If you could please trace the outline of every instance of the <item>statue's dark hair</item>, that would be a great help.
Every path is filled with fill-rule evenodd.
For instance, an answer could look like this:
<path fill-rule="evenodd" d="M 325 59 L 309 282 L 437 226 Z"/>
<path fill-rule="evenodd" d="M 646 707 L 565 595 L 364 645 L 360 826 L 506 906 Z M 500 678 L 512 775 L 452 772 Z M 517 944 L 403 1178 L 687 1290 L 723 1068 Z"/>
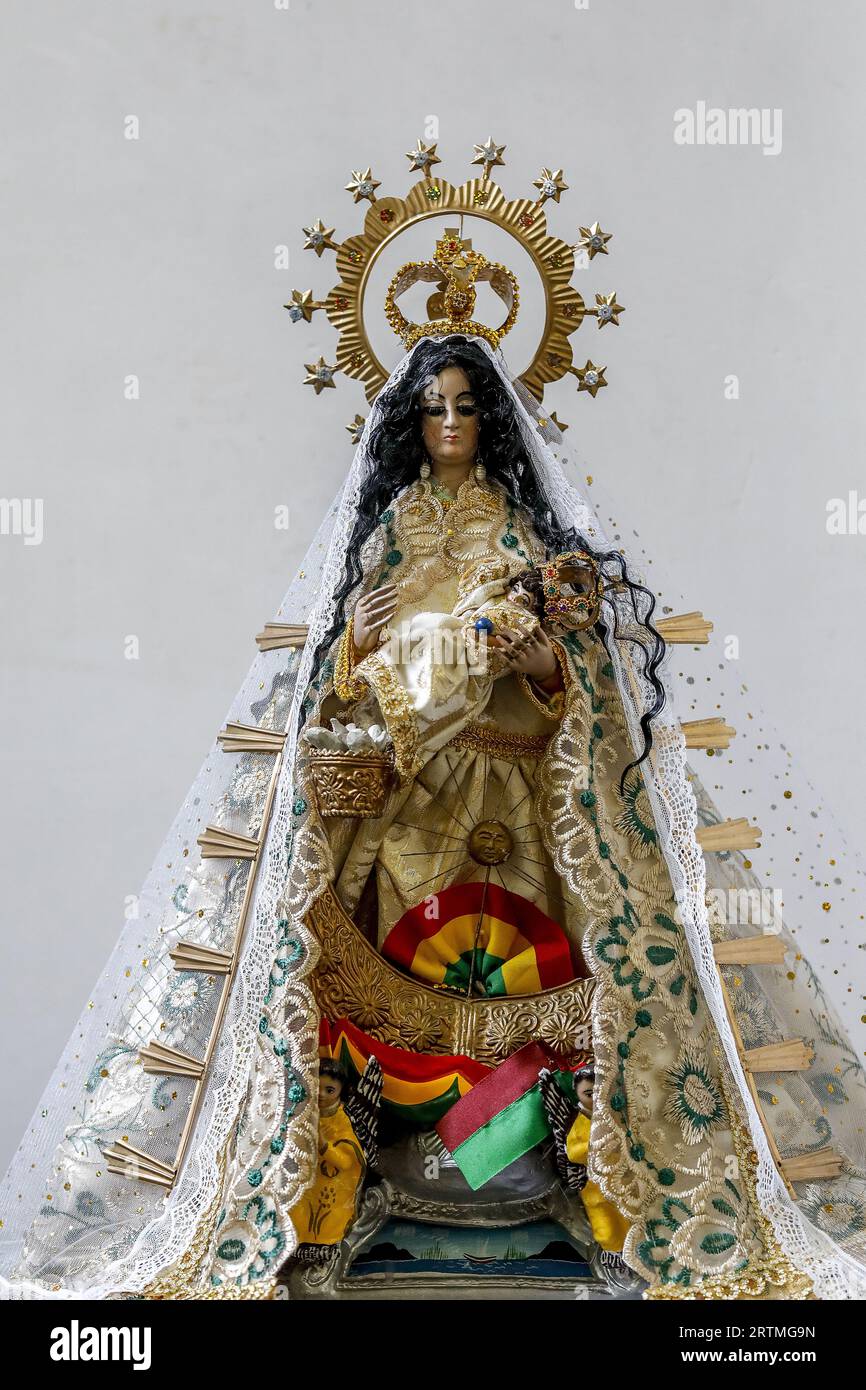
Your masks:
<path fill-rule="evenodd" d="M 417 479 L 426 455 L 422 439 L 422 394 L 431 380 L 449 366 L 461 367 L 468 379 L 480 414 L 479 452 L 489 479 L 498 482 L 515 508 L 542 543 L 547 556 L 577 548 L 588 552 L 629 596 L 634 620 L 627 635 L 620 631 L 618 604 L 613 605 L 615 620 L 612 634 L 603 618 L 594 628 L 610 655 L 610 638 L 627 641 L 641 650 L 642 672 L 654 693 L 654 700 L 639 720 L 644 739 L 643 752 L 622 772 L 621 788 L 629 771 L 644 761 L 653 745 L 651 723 L 664 707 L 665 691 L 657 673 L 665 653 L 665 642 L 651 622 L 656 596 L 631 576 L 621 552 L 598 550 L 576 529 L 562 526 L 533 466 L 522 436 L 515 403 L 485 351 L 477 344 L 456 335 L 441 341 L 426 340 L 416 347 L 406 370 L 379 400 L 380 416 L 369 437 L 369 453 L 374 467 L 361 485 L 357 517 L 348 543 L 343 578 L 337 589 L 333 624 L 316 651 L 313 664 L 314 675 L 347 620 L 346 601 L 362 578 L 360 555 L 364 543 L 380 523 L 381 516 L 398 494 Z"/>
<path fill-rule="evenodd" d="M 349 1080 L 348 1074 L 342 1064 L 335 1059 L 329 1058 L 321 1058 L 319 1062 L 319 1075 L 329 1077 L 340 1082 L 342 1087 L 343 1095 L 347 1091 Z"/>

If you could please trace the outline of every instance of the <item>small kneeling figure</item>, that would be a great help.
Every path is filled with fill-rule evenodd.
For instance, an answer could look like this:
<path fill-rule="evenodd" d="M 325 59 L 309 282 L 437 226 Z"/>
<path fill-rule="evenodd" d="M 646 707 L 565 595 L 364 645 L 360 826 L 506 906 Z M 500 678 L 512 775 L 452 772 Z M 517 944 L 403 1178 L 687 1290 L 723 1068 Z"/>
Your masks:
<path fill-rule="evenodd" d="M 299 1239 L 298 1259 L 311 1261 L 330 1257 L 355 1220 L 358 1200 L 367 1166 L 367 1160 L 345 1105 L 348 1078 L 338 1062 L 325 1058 L 319 1063 L 319 1125 L 315 1180 L 291 1212 L 291 1218 Z"/>
<path fill-rule="evenodd" d="M 630 1225 L 603 1194 L 596 1183 L 587 1179 L 581 1190 L 581 1196 L 594 1237 L 603 1252 L 621 1254 Z M 566 1153 L 569 1161 L 586 1169 L 588 1161 L 594 1083 L 595 1079 L 594 1067 L 584 1067 L 574 1075 L 575 1094 L 578 1101 L 578 1113 L 566 1137 Z"/>

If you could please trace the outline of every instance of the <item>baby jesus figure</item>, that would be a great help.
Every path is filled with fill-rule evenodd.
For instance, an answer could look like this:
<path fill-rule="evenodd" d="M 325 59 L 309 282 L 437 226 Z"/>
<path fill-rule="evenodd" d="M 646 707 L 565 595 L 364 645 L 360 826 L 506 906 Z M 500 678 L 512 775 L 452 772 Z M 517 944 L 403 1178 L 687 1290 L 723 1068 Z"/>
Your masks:
<path fill-rule="evenodd" d="M 529 667 L 528 678 L 544 697 L 562 692 L 563 682 L 560 665 L 544 625 L 545 621 L 542 581 L 538 569 L 527 568 L 510 575 L 506 574 L 490 579 L 485 570 L 472 572 L 462 578 L 454 616 L 464 618 L 468 652 L 477 655 L 482 666 L 487 663 L 494 680 L 509 671 L 524 675 Z"/>
<path fill-rule="evenodd" d="M 548 719 L 559 721 L 569 674 L 566 653 L 548 627 L 562 631 L 588 625 L 566 605 L 576 601 L 570 596 L 559 612 L 550 613 L 564 582 L 579 584 L 579 566 L 563 567 L 560 559 L 515 572 L 506 560 L 486 562 L 463 573 L 451 613 L 424 609 L 400 618 L 398 600 L 377 590 L 359 603 L 355 623 L 348 625 L 337 661 L 334 686 L 343 699 L 357 702 L 352 718 L 359 725 L 384 721 L 393 740 L 399 777 L 406 782 L 467 723 L 482 716 L 497 680 L 513 673 Z M 389 614 L 383 621 L 368 623 L 378 645 L 367 651 L 367 612 Z M 364 642 L 359 648 L 354 629 L 360 628 Z"/>

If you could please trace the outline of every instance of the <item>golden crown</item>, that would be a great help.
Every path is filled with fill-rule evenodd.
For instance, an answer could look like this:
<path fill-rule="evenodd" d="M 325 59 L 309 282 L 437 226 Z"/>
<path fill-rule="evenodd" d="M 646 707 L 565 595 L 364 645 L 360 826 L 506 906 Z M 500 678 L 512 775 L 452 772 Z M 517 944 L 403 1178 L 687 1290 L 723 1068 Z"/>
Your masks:
<path fill-rule="evenodd" d="M 453 332 L 482 337 L 495 349 L 516 320 L 519 301 L 519 287 L 515 276 L 503 265 L 490 261 L 481 253 L 473 249 L 470 239 L 462 238 L 458 228 L 448 228 L 436 244 L 435 258 L 428 262 L 410 262 L 400 268 L 391 280 L 385 299 L 385 314 L 390 325 L 409 349 L 423 336 L 434 336 Z M 506 306 L 506 317 L 497 329 L 473 319 L 476 298 L 475 285 L 487 281 Z M 427 302 L 428 321 L 418 324 L 406 319 L 396 301 L 405 291 L 418 282 L 433 282 L 438 286 Z"/>
<path fill-rule="evenodd" d="M 340 241 L 320 217 L 305 228 L 305 248 L 320 258 L 327 252 L 334 253 L 339 281 L 321 300 L 310 290 L 294 290 L 286 307 L 293 322 L 309 323 L 317 310 L 323 310 L 340 336 L 334 357 L 306 363 L 306 381 L 318 394 L 335 385 L 338 372 L 362 382 L 370 402 L 388 379 L 389 371 L 376 355 L 365 321 L 365 302 L 378 259 L 395 238 L 423 220 L 448 217 L 449 225 L 437 243 L 433 260 L 404 264 L 390 282 L 384 306 L 388 321 L 409 349 L 422 337 L 456 332 L 485 338 L 494 348 L 515 323 L 519 296 L 517 280 L 506 266 L 487 260 L 463 234 L 463 218 L 490 223 L 517 242 L 539 276 L 544 297 L 544 327 L 521 381 L 540 402 L 546 385 L 568 374 L 575 376 L 579 392 L 594 398 L 607 384 L 606 367 L 587 358 L 582 366 L 575 362 L 570 339 L 585 319 L 593 315 L 599 328 L 618 324 L 623 308 L 614 294 L 596 294 L 592 307 L 570 282 L 578 252 L 589 265 L 597 255 L 607 256 L 611 235 L 596 222 L 579 227 L 579 240 L 570 243 L 552 234 L 547 227 L 547 204 L 558 204 L 567 187 L 562 170 L 544 166 L 533 185 L 537 196 L 508 199 L 491 172 L 503 163 L 505 146 L 490 139 L 474 148 L 473 165 L 481 167 L 479 175 L 455 186 L 439 176 L 437 146 L 421 141 L 406 155 L 418 180 L 405 196 L 379 196 L 380 183 L 368 168 L 354 171 L 346 187 L 356 204 L 367 203 L 362 231 Z M 403 315 L 396 301 L 418 281 L 436 285 L 427 303 L 428 321 L 416 324 Z M 476 285 L 486 281 L 505 305 L 505 318 L 496 328 L 475 319 Z M 356 443 L 363 425 L 363 417 L 358 414 L 348 428 Z"/>
<path fill-rule="evenodd" d="M 559 622 L 573 630 L 581 631 L 592 627 L 598 620 L 605 587 L 604 578 L 594 557 L 585 551 L 563 552 L 536 567 L 541 579 L 545 617 L 550 621 Z"/>

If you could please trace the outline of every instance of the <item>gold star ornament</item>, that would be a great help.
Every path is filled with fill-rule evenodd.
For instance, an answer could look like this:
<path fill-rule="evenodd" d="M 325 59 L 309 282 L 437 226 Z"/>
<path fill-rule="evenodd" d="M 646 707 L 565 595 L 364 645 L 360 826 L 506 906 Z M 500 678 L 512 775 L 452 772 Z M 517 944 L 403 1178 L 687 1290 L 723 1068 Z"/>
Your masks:
<path fill-rule="evenodd" d="M 375 191 L 380 185 L 381 181 L 374 180 L 369 165 L 365 171 L 352 171 L 351 181 L 345 186 L 347 191 L 353 193 L 355 203 L 367 198 L 371 203 L 376 202 Z"/>
<path fill-rule="evenodd" d="M 539 189 L 540 195 L 538 201 L 542 204 L 549 199 L 559 203 L 562 192 L 567 190 L 569 186 L 564 182 L 562 169 L 553 171 L 548 168 L 543 168 L 538 179 L 534 181 L 533 186 Z"/>
<path fill-rule="evenodd" d="M 329 229 L 324 226 L 322 219 L 318 219 L 311 227 L 306 227 L 302 229 L 307 239 L 304 248 L 314 250 L 320 259 L 325 249 L 338 250 L 337 244 L 333 241 L 334 227 Z"/>
<path fill-rule="evenodd" d="M 507 145 L 497 145 L 490 136 L 486 144 L 474 144 L 474 157 L 471 162 L 474 165 L 483 165 L 485 178 L 489 173 L 491 168 L 500 165 L 504 165 L 505 161 L 501 157 Z"/>
<path fill-rule="evenodd" d="M 313 299 L 312 291 L 303 292 L 296 289 L 292 291 L 292 300 L 283 306 L 289 312 L 292 323 L 301 321 L 310 322 L 315 311 L 323 307 L 321 303 Z"/>
<path fill-rule="evenodd" d="M 599 329 L 603 328 L 608 322 L 618 326 L 619 322 L 619 314 L 625 311 L 624 307 L 616 302 L 616 294 L 614 292 L 606 296 L 596 293 L 596 308 L 593 312 L 597 315 Z"/>
<path fill-rule="evenodd" d="M 411 171 L 419 170 L 427 174 L 432 166 L 441 162 L 436 153 L 437 143 L 426 145 L 419 139 L 415 150 L 407 152 L 406 156 L 409 160 Z"/>
<path fill-rule="evenodd" d="M 350 433 L 352 445 L 357 446 L 360 442 L 365 422 L 365 417 L 357 413 L 352 422 L 344 428 Z"/>
<path fill-rule="evenodd" d="M 336 365 L 328 365 L 322 356 L 315 364 L 305 364 L 305 369 L 308 374 L 303 384 L 312 385 L 317 396 L 326 388 L 335 388 L 333 377 L 337 369 Z"/>
<path fill-rule="evenodd" d="M 604 375 L 607 367 L 596 366 L 589 358 L 583 368 L 572 368 L 578 379 L 578 392 L 587 391 L 594 399 L 597 394 L 598 390 L 608 385 Z"/>
<path fill-rule="evenodd" d="M 578 249 L 586 251 L 591 261 L 598 254 L 609 254 L 606 243 L 612 238 L 612 234 L 606 233 L 601 229 L 600 224 L 596 221 L 591 227 L 579 227 L 581 239 L 578 245 Z"/>

